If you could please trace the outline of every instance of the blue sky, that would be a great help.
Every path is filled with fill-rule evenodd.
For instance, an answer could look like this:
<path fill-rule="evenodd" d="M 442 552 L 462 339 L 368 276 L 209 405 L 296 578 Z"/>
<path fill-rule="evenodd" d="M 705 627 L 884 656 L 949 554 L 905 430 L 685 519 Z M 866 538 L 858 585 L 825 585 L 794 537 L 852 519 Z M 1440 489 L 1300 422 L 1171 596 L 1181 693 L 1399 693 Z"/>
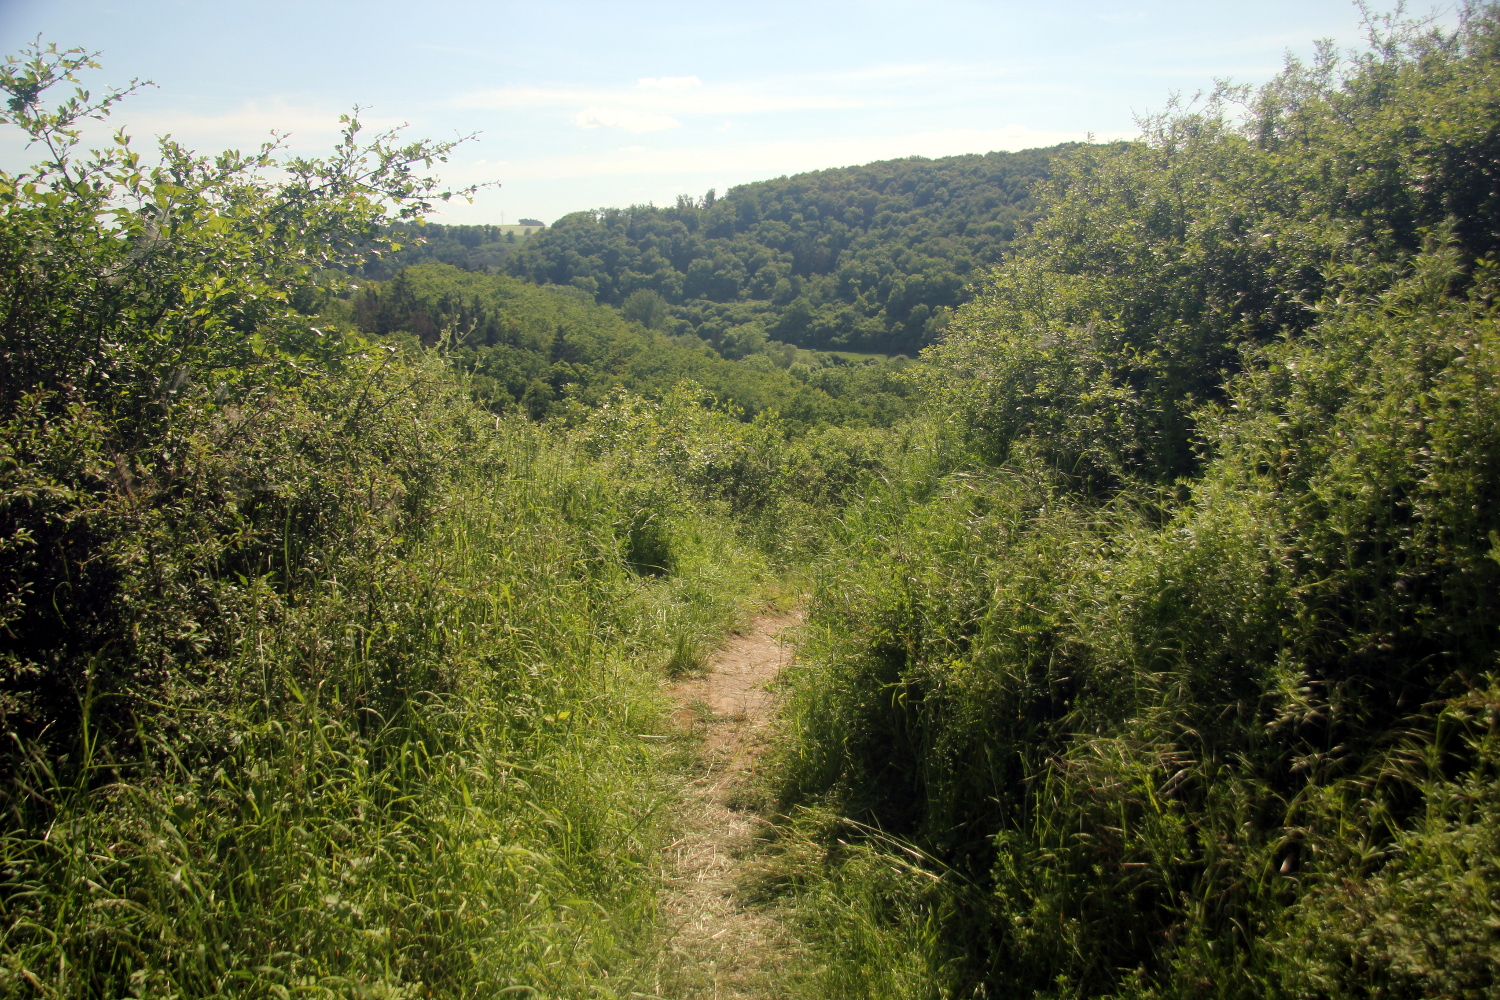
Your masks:
<path fill-rule="evenodd" d="M 1352 46 L 1361 40 L 1360 14 L 1348 0 L 1074 2 L 1028 3 L 931 0 L 924 2 L 433 2 L 238 0 L 0 0 L 0 47 L 10 53 L 34 37 L 103 51 L 95 86 L 142 77 L 158 85 L 124 104 L 114 120 L 141 138 L 168 132 L 201 151 L 255 146 L 274 127 L 301 153 L 328 147 L 340 112 L 360 103 L 372 125 L 410 124 L 412 134 L 439 138 L 479 131 L 442 171 L 453 182 L 499 181 L 503 186 L 443 212 L 442 222 L 495 222 L 528 216 L 550 221 L 570 210 L 653 201 L 793 172 L 907 155 L 946 155 L 1133 134 L 1136 115 L 1160 109 L 1174 90 L 1189 96 L 1222 76 L 1256 84 L 1274 74 L 1288 50 L 1306 55 L 1321 36 Z M 0 167 L 14 171 L 30 161 L 15 140 L 0 135 Z"/>

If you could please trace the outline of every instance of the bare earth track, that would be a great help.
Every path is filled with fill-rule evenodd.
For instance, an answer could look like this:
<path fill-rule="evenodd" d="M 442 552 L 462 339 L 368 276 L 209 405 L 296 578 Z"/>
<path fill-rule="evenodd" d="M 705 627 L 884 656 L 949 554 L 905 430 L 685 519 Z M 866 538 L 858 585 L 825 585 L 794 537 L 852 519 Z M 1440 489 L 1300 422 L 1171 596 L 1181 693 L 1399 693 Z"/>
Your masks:
<path fill-rule="evenodd" d="M 667 690 L 678 706 L 673 719 L 683 729 L 700 729 L 703 737 L 696 765 L 685 788 L 679 819 L 679 838 L 670 851 L 670 886 L 663 903 L 663 918 L 672 935 L 663 954 L 662 996 L 674 1000 L 734 1000 L 764 997 L 770 961 L 788 945 L 777 922 L 765 912 L 742 906 L 735 895 L 742 855 L 749 849 L 756 827 L 764 822 L 748 800 L 748 782 L 766 745 L 766 729 L 775 711 L 775 696 L 768 687 L 792 655 L 791 647 L 778 639 L 781 632 L 802 622 L 799 614 L 757 618 L 748 632 L 733 639 L 713 655 L 703 676 L 677 681 Z"/>

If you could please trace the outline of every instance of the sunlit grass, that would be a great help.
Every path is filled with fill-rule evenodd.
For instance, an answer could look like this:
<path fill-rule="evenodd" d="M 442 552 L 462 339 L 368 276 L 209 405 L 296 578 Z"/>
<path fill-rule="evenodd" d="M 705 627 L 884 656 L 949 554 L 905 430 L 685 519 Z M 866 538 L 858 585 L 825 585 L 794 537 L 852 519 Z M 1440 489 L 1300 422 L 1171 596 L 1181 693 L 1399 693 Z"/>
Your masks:
<path fill-rule="evenodd" d="M 711 645 L 752 604 L 763 569 L 730 527 L 682 510 L 673 515 L 674 572 L 661 576 L 635 574 L 621 555 L 625 521 L 606 467 L 582 459 L 562 437 L 508 423 L 493 444 L 503 473 L 461 476 L 419 541 L 405 541 L 400 559 L 345 563 L 343 579 L 325 578 L 294 602 L 281 601 L 267 581 L 243 581 L 246 602 L 276 610 L 251 620 L 226 671 L 239 680 L 239 697 L 159 710 L 138 720 L 133 754 L 99 743 L 86 726 L 78 746 L 59 758 L 31 752 L 0 845 L 0 985 L 8 993 L 48 996 L 386 996 L 603 995 L 631 969 L 636 949 L 653 934 L 657 844 L 670 817 L 672 750 L 640 737 L 660 729 L 659 684 L 673 657 Z"/>

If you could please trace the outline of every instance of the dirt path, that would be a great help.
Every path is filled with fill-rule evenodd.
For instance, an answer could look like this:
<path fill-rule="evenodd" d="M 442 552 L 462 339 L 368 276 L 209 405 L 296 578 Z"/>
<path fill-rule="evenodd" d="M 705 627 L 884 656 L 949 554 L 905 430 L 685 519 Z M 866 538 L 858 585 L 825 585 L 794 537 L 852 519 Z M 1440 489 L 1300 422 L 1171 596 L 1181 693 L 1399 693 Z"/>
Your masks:
<path fill-rule="evenodd" d="M 765 746 L 765 731 L 775 709 L 775 697 L 767 688 L 793 652 L 776 637 L 786 628 L 800 624 L 800 614 L 760 617 L 745 634 L 735 637 L 712 657 L 703 676 L 677 681 L 667 690 L 679 706 L 673 717 L 678 726 L 703 731 L 699 758 L 685 790 L 679 821 L 680 839 L 670 848 L 671 882 L 662 913 L 672 936 L 665 949 L 661 996 L 674 1000 L 728 1000 L 763 996 L 758 987 L 786 944 L 775 921 L 763 912 L 741 906 L 734 891 L 742 856 L 762 820 L 748 800 L 748 781 Z"/>

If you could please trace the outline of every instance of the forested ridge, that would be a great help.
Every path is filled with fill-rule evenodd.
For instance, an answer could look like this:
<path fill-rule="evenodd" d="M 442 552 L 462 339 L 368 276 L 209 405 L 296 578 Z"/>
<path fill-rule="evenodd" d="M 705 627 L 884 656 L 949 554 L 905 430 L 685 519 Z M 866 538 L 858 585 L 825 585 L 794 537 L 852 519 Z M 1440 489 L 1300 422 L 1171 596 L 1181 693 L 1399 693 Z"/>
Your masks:
<path fill-rule="evenodd" d="M 673 934 L 658 908 L 699 727 L 676 727 L 662 685 L 703 670 L 707 652 L 765 607 L 806 609 L 766 756 L 738 807 L 761 817 L 735 893 L 786 945 L 759 958 L 758 996 L 797 998 L 1488 998 L 1500 992 L 1500 323 L 1500 6 L 1470 4 L 1453 30 L 1372 15 L 1365 48 L 1322 47 L 1260 88 L 1223 87 L 1145 120 L 1139 140 L 818 172 L 676 205 L 573 215 L 488 264 L 393 249 L 447 191 L 419 171 L 451 147 L 364 133 L 353 117 L 330 157 L 198 156 L 166 140 L 153 163 L 126 142 L 80 157 L 77 124 L 128 95 L 52 97 L 91 68 L 87 53 L 34 46 L 5 65 L 6 122 L 47 143 L 44 161 L 0 190 L 0 996 L 675 996 Z M 848 363 L 828 346 L 915 352 L 916 362 Z"/>
<path fill-rule="evenodd" d="M 895 160 L 805 174 L 731 188 L 724 196 L 682 197 L 671 207 L 638 206 L 567 215 L 506 261 L 507 271 L 532 281 L 574 285 L 592 292 L 601 303 L 622 304 L 654 294 L 666 299 L 672 319 L 715 344 L 725 337 L 753 337 L 759 329 L 773 339 L 806 347 L 913 354 L 934 339 L 952 308 L 964 300 L 966 285 L 985 267 L 995 263 L 1028 219 L 1032 183 L 1045 176 L 1051 149 L 1022 152 Z"/>
<path fill-rule="evenodd" d="M 694 333 L 717 346 L 772 339 L 806 348 L 914 354 L 938 335 L 952 309 L 967 298 L 966 287 L 999 258 L 1032 217 L 1031 189 L 1060 148 L 927 159 L 917 157 L 807 173 L 734 187 L 721 196 L 679 197 L 674 206 L 645 205 L 568 214 L 505 255 L 499 268 L 532 282 L 584 288 L 602 304 L 619 306 L 669 333 Z M 432 225 L 412 232 L 443 244 L 451 228 Z"/>

